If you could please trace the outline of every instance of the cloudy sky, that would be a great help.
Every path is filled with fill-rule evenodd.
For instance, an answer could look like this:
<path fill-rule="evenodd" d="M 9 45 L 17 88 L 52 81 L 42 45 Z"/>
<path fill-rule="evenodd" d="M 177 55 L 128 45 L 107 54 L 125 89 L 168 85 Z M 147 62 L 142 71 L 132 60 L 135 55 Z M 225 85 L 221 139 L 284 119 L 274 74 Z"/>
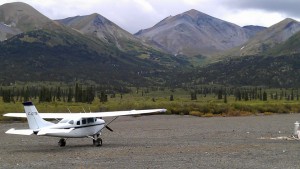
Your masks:
<path fill-rule="evenodd" d="M 112 21 L 124 29 L 132 33 L 136 33 L 138 30 L 151 27 L 158 22 L 168 16 L 173 15 L 171 16 L 193 9 L 200 11 L 212 16 L 234 23 L 241 26 L 250 25 L 270 26 L 286 18 L 292 18 L 300 21 L 300 0 L 17 0 L 29 4 L 51 19 L 59 19 L 79 15 L 88 15 L 94 13 L 98 13 Z M 0 5 L 11 2 L 16 2 L 16 0 L 1 0 Z"/>

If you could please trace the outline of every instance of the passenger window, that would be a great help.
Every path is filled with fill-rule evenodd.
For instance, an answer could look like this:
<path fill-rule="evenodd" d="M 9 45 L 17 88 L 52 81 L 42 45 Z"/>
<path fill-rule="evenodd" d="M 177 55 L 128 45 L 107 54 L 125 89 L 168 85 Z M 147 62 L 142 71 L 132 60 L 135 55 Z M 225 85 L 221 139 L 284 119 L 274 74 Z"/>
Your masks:
<path fill-rule="evenodd" d="M 82 119 L 82 124 L 86 124 L 86 119 Z"/>
<path fill-rule="evenodd" d="M 80 121 L 77 121 L 77 125 L 80 125 Z"/>
<path fill-rule="evenodd" d="M 86 119 L 88 120 L 88 123 L 93 123 L 95 121 L 93 120 L 95 119 L 91 118 Z"/>
<path fill-rule="evenodd" d="M 74 124 L 74 121 L 72 120 L 68 122 L 70 123 L 68 124 Z"/>

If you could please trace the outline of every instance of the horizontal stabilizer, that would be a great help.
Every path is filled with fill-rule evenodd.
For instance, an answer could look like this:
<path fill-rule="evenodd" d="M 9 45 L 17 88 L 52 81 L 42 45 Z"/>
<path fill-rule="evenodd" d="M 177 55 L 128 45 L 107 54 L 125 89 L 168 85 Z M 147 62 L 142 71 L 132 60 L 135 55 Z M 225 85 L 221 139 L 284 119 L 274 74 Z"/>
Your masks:
<path fill-rule="evenodd" d="M 24 135 L 29 135 L 33 134 L 33 130 L 29 129 L 24 129 L 16 130 L 13 128 L 5 132 L 7 134 L 11 134 Z"/>
<path fill-rule="evenodd" d="M 68 133 L 72 131 L 73 130 L 75 129 L 73 128 L 69 128 L 71 129 L 42 129 L 36 134 L 39 135 L 44 135 L 51 134 L 64 133 Z"/>
<path fill-rule="evenodd" d="M 8 114 L 4 114 L 3 116 L 10 117 L 19 117 L 26 118 L 26 116 L 27 118 L 26 113 L 6 113 Z"/>

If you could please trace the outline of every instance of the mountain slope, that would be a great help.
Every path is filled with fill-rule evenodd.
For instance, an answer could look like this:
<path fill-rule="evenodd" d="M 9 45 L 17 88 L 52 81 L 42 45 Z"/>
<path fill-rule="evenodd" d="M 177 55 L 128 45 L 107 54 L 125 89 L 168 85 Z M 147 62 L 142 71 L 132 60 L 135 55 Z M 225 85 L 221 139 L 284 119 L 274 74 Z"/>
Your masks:
<path fill-rule="evenodd" d="M 183 58 L 175 58 L 171 56 L 153 48 L 143 43 L 137 38 L 131 34 L 101 15 L 95 13 L 90 15 L 82 16 L 71 17 L 57 21 L 62 24 L 78 32 L 91 38 L 100 40 L 105 44 L 112 46 L 116 46 L 117 48 L 131 56 L 157 63 L 167 66 L 174 66 L 190 64 Z"/>
<path fill-rule="evenodd" d="M 165 68 L 153 62 L 146 62 L 143 60 L 123 53 L 112 47 L 102 45 L 100 41 L 91 41 L 90 39 L 83 36 L 74 36 L 73 32 L 69 32 L 62 29 L 58 31 L 43 29 L 19 34 L 10 39 L 0 43 L 0 58 L 2 61 L 0 64 L 0 82 L 12 82 L 16 80 L 23 81 L 63 81 L 67 82 L 75 79 L 90 80 L 104 84 L 144 84 L 150 82 L 138 73 L 140 72 L 147 73 L 150 71 L 156 72 L 165 69 Z"/>
<path fill-rule="evenodd" d="M 260 55 L 264 53 L 268 54 L 268 51 L 273 50 L 271 49 L 277 45 L 278 45 L 283 43 L 291 37 L 296 33 L 300 31 L 300 23 L 292 19 L 288 18 L 278 23 L 259 33 L 254 37 L 240 47 L 235 49 L 231 51 L 226 55 L 235 56 L 239 56 L 256 55 Z"/>
<path fill-rule="evenodd" d="M 24 3 L 13 3 L 1 5 L 1 27 L 3 38 L 7 38 L 6 35 L 13 34 L 7 40 L 0 42 L 0 58 L 2 61 L 0 64 L 0 82 L 13 82 L 17 80 L 26 81 L 71 81 L 75 79 L 91 80 L 105 84 L 143 84 L 151 82 L 148 77 L 157 72 L 167 69 L 163 64 L 178 62 L 160 53 L 152 53 L 148 58 L 141 58 L 137 56 L 137 52 L 124 52 L 120 50 L 113 44 L 104 42 L 95 37 L 85 35 L 73 29 L 69 28 L 49 19 Z M 18 11 L 23 14 L 17 15 Z M 16 30 L 20 32 L 12 32 Z"/>
<path fill-rule="evenodd" d="M 8 3 L 0 6 L 0 20 L 1 24 L 0 27 L 1 41 L 9 38 L 19 33 L 43 28 L 55 24 L 55 22 L 54 22 L 27 4 L 20 2 L 15 2 L 13 3 Z"/>
<path fill-rule="evenodd" d="M 299 75 L 300 71 L 300 54 L 295 54 L 293 55 L 284 55 L 275 57 L 255 56 L 246 56 L 238 58 L 222 60 L 222 61 L 211 64 L 206 67 L 198 69 L 196 72 L 189 74 L 193 74 L 193 80 L 201 84 L 225 84 L 235 86 L 257 86 L 280 87 L 293 87 L 297 88 L 300 84 L 300 79 Z"/>
<path fill-rule="evenodd" d="M 251 32 L 250 34 L 244 29 L 236 25 L 210 16 L 195 10 L 191 10 L 184 13 L 177 15 L 173 17 L 171 16 L 166 18 L 151 28 L 144 30 L 142 30 L 135 34 L 136 36 L 140 38 L 144 41 L 150 44 L 174 54 L 182 54 L 191 56 L 200 54 L 205 55 L 209 55 L 216 52 L 226 50 L 240 45 L 244 43 L 251 37 Z"/>
<path fill-rule="evenodd" d="M 127 42 L 140 43 L 138 39 L 137 39 L 132 35 L 128 32 L 124 30 L 109 20 L 102 16 L 98 14 L 92 14 L 92 15 L 72 17 L 60 20 L 58 20 L 58 22 L 74 29 L 77 30 L 83 34 L 88 35 L 94 37 L 96 37 L 104 42 L 114 44 L 120 49 L 128 48 L 128 44 L 125 43 Z"/>
<path fill-rule="evenodd" d="M 267 29 L 266 27 L 258 26 L 250 25 L 245 26 L 241 27 L 246 31 L 249 36 L 250 37 L 254 37 L 258 32 L 262 32 L 262 31 Z"/>
<path fill-rule="evenodd" d="M 300 31 L 299 31 L 288 39 L 288 40 L 283 43 L 278 45 L 271 49 L 268 53 L 275 55 L 284 55 L 295 54 L 300 53 Z"/>

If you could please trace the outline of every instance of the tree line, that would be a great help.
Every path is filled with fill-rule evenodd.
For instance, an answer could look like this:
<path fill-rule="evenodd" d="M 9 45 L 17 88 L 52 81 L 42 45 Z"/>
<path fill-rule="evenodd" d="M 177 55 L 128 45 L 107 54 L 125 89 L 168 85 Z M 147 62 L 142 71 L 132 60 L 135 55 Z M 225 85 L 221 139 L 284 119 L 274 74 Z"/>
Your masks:
<path fill-rule="evenodd" d="M 94 100 L 96 94 L 96 90 L 95 86 L 89 85 L 87 86 L 81 85 L 77 83 L 75 87 L 69 86 L 71 87 L 59 87 L 61 86 L 53 87 L 48 87 L 44 86 L 40 87 L 32 86 L 28 86 L 20 88 L 14 87 L 5 87 L 7 88 L 1 87 L 0 90 L 0 96 L 2 96 L 3 102 L 7 103 L 12 102 L 22 102 L 28 101 L 34 99 L 38 99 L 39 102 L 53 102 L 58 101 L 69 102 L 73 102 L 92 103 Z"/>
<path fill-rule="evenodd" d="M 101 102 L 107 102 L 109 94 L 111 98 L 115 97 L 116 93 L 120 93 L 122 99 L 122 94 L 128 93 L 132 91 L 130 88 L 120 88 L 118 89 L 106 86 L 85 85 L 77 83 L 73 86 L 36 86 L 14 87 L 0 87 L 0 95 L 5 103 L 14 102 L 19 102 L 33 100 L 31 99 L 37 100 L 40 102 L 53 102 L 58 101 L 67 102 L 71 102 L 92 103 L 97 96 Z M 226 104 L 228 101 L 228 97 L 234 97 L 235 101 L 245 101 L 258 100 L 262 101 L 273 100 L 299 100 L 299 89 L 271 89 L 260 87 L 235 87 L 213 86 L 190 86 L 183 89 L 190 93 L 191 100 L 197 100 L 202 97 L 213 96 L 218 100 L 223 100 Z M 173 95 L 175 88 L 157 87 L 149 87 L 145 88 L 139 87 L 135 87 L 134 89 L 136 93 L 141 93 L 142 97 L 143 96 L 151 91 L 163 91 L 167 92 L 168 90 L 172 93 L 169 98 L 170 102 L 176 100 L 176 96 Z"/>

